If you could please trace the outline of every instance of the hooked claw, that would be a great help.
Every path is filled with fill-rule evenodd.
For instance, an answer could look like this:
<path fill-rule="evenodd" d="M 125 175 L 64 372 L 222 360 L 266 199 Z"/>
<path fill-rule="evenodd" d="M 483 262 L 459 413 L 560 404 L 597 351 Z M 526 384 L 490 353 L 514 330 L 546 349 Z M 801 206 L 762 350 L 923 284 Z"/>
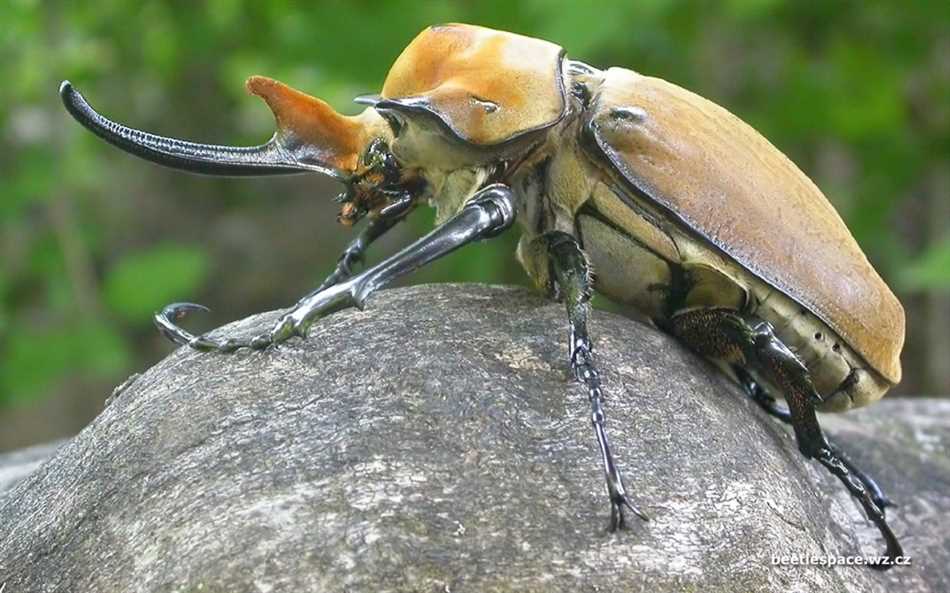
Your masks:
<path fill-rule="evenodd" d="M 607 489 L 611 507 L 609 531 L 613 532 L 626 527 L 626 522 L 624 512 L 625 508 L 633 513 L 644 521 L 650 521 L 649 517 L 633 504 L 628 496 L 620 474 L 616 467 L 611 463 L 607 471 Z"/>
<path fill-rule="evenodd" d="M 209 308 L 199 304 L 186 302 L 169 304 L 153 317 L 154 323 L 162 334 L 174 343 L 201 351 L 233 352 L 244 347 L 260 350 L 272 344 L 275 341 L 266 335 L 248 339 L 236 339 L 232 338 L 222 341 L 212 339 L 204 335 L 197 336 L 178 326 L 176 321 L 183 319 L 187 314 L 194 311 L 209 312 Z"/>
<path fill-rule="evenodd" d="M 183 302 L 181 303 L 174 303 L 165 307 L 162 312 L 163 315 L 170 315 L 175 319 L 182 319 L 189 313 L 194 311 L 209 312 L 212 310 L 204 305 L 188 302 Z"/>
<path fill-rule="evenodd" d="M 181 345 L 187 345 L 197 338 L 196 336 L 179 327 L 175 322 L 182 319 L 189 313 L 195 311 L 210 312 L 210 309 L 200 304 L 187 302 L 171 303 L 163 308 L 161 312 L 155 314 L 153 320 L 156 326 L 163 335 L 174 343 Z"/>
<path fill-rule="evenodd" d="M 624 513 L 624 508 L 629 510 L 644 521 L 650 521 L 649 517 L 638 508 L 632 504 L 626 494 L 620 494 L 611 498 L 611 516 L 610 520 L 609 531 L 613 532 L 626 527 L 626 523 Z"/>
<path fill-rule="evenodd" d="M 352 307 L 363 309 L 364 296 L 359 293 L 357 282 L 347 281 L 309 295 L 299 302 L 296 307 L 280 317 L 271 331 L 249 338 L 214 339 L 206 335 L 197 336 L 178 326 L 176 322 L 192 311 L 210 311 L 206 307 L 193 303 L 174 303 L 167 306 L 154 316 L 154 321 L 160 332 L 174 343 L 204 352 L 211 351 L 230 353 L 243 348 L 262 350 L 296 336 L 304 336 L 307 329 L 314 319 L 341 309 Z"/>

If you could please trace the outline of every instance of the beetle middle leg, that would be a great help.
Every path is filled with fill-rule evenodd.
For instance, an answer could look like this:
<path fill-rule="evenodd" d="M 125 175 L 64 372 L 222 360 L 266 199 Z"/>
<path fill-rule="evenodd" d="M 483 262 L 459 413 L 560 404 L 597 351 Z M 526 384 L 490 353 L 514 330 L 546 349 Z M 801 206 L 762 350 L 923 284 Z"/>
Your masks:
<path fill-rule="evenodd" d="M 357 275 L 302 298 L 290 311 L 282 315 L 271 331 L 248 339 L 216 339 L 205 336 L 196 336 L 177 326 L 173 321 L 188 311 L 204 307 L 188 303 L 169 306 L 154 318 L 161 332 L 176 343 L 204 351 L 232 352 L 241 348 L 262 349 L 295 336 L 303 336 L 314 321 L 339 310 L 354 307 L 362 309 L 366 299 L 375 291 L 402 276 L 471 242 L 495 236 L 510 227 L 515 218 L 515 208 L 511 189 L 501 184 L 494 184 L 477 191 L 455 216 L 391 257 Z"/>
<path fill-rule="evenodd" d="M 592 345 L 587 329 L 591 291 L 592 287 L 590 266 L 575 237 L 563 232 L 553 231 L 544 235 L 557 293 L 565 301 L 570 327 L 570 358 L 572 372 L 575 378 L 587 388 L 591 409 L 591 420 L 594 427 L 600 451 L 611 508 L 610 531 L 625 526 L 624 507 L 644 520 L 649 520 L 629 499 L 610 447 L 605 427 L 606 417 L 603 407 L 603 396 L 600 377 L 593 358 Z"/>
<path fill-rule="evenodd" d="M 902 547 L 887 522 L 879 489 L 861 472 L 854 471 L 854 466 L 841 455 L 826 439 L 817 420 L 815 404 L 821 402 L 821 397 L 814 388 L 807 368 L 795 354 L 776 336 L 772 327 L 768 322 L 733 310 L 712 308 L 691 310 L 674 315 L 669 328 L 697 353 L 751 370 L 784 393 L 788 404 L 788 421 L 793 427 L 800 452 L 808 458 L 817 460 L 843 483 L 853 497 L 860 502 L 868 517 L 876 526 L 886 542 L 885 556 L 892 559 L 903 555 Z M 755 399 L 770 406 L 769 411 L 781 410 L 762 393 Z M 893 565 L 882 563 L 871 566 L 884 570 Z M 772 414 L 782 418 L 785 414 Z"/>

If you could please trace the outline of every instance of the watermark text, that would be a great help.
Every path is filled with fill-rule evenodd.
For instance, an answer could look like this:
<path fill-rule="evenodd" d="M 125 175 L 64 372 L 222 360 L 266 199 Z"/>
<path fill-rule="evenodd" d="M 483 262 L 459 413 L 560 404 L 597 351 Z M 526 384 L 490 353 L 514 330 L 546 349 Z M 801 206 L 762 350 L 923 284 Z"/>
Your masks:
<path fill-rule="evenodd" d="M 771 564 L 781 566 L 825 566 L 829 567 L 840 566 L 905 566 L 911 564 L 911 556 L 898 556 L 894 557 L 884 556 L 855 556 L 833 555 L 799 554 L 771 554 Z"/>

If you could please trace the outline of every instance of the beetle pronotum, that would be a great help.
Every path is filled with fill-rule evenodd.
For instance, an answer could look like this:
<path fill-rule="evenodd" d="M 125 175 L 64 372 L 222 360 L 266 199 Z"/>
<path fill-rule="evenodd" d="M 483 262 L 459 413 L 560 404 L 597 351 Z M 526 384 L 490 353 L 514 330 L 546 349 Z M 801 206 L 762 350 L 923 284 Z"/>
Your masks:
<path fill-rule="evenodd" d="M 206 145 L 157 136 L 115 123 L 98 114 L 67 81 L 60 91 L 68 111 L 89 130 L 124 150 L 163 165 L 206 174 L 249 175 L 319 172 L 343 182 L 341 222 L 370 219 L 325 281 L 281 317 L 272 331 L 249 340 L 196 337 L 174 322 L 200 305 L 176 302 L 155 316 L 158 328 L 174 342 L 202 350 L 229 352 L 245 347 L 259 349 L 304 334 L 313 321 L 342 308 L 360 306 L 375 289 L 463 245 L 498 234 L 517 221 L 523 231 L 517 255 L 531 279 L 566 304 L 570 329 L 570 363 L 573 374 L 587 389 L 611 507 L 611 530 L 623 526 L 625 509 L 647 519 L 631 502 L 608 442 L 599 376 L 587 330 L 588 302 L 593 288 L 614 300 L 634 306 L 695 351 L 719 363 L 767 412 L 793 426 L 801 453 L 819 462 L 843 482 L 883 535 L 890 559 L 903 553 L 884 516 L 889 502 L 875 483 L 840 454 L 824 437 L 814 411 L 846 409 L 876 400 L 901 379 L 899 357 L 904 337 L 904 309 L 872 267 L 824 195 L 792 162 L 753 129 L 721 107 L 668 82 L 620 68 L 600 70 L 566 57 L 560 47 L 545 41 L 469 25 L 434 26 L 420 33 L 395 61 L 378 96 L 357 98 L 368 106 L 359 116 L 344 117 L 320 100 L 261 76 L 248 79 L 247 88 L 267 102 L 276 117 L 277 133 L 264 145 L 242 148 Z M 352 272 L 367 247 L 423 201 L 437 209 L 437 228 L 402 251 L 356 275 Z M 770 393 L 784 395 L 788 408 L 780 407 Z"/>

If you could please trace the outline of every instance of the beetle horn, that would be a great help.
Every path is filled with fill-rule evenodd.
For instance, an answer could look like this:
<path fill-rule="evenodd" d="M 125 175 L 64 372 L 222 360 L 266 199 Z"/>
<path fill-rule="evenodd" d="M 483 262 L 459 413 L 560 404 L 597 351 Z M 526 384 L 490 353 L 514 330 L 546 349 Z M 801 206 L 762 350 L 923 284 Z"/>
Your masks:
<path fill-rule="evenodd" d="M 360 118 L 340 115 L 324 102 L 269 78 L 253 76 L 246 83 L 248 91 L 264 99 L 275 115 L 278 130 L 269 141 L 258 146 L 236 147 L 196 143 L 157 135 L 131 128 L 108 119 L 93 109 L 79 92 L 67 80 L 61 84 L 60 93 L 67 110 L 79 123 L 108 142 L 127 152 L 159 164 L 198 173 L 216 175 L 263 175 L 319 172 L 345 181 L 357 165 L 360 153 L 368 140 L 366 125 Z"/>

